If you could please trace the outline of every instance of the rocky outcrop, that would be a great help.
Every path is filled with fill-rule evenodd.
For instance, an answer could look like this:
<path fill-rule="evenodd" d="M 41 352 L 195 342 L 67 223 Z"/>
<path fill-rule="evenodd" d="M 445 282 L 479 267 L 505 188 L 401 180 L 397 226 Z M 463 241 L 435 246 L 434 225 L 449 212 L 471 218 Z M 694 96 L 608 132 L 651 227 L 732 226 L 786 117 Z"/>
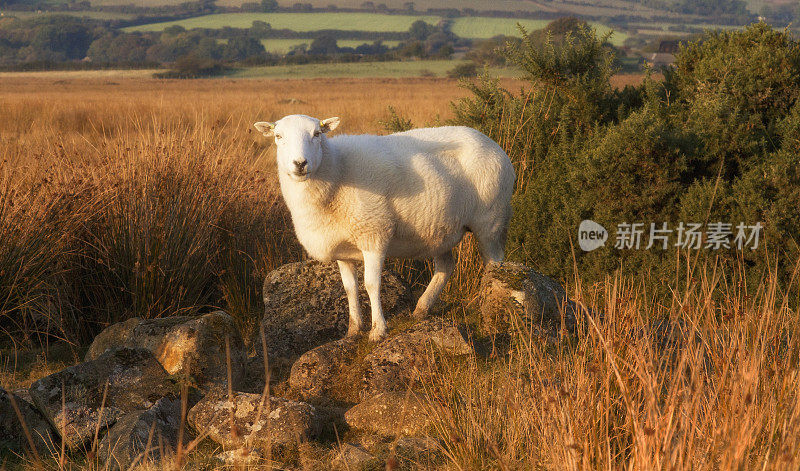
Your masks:
<path fill-rule="evenodd" d="M 105 469 L 116 470 L 126 470 L 136 464 L 151 463 L 159 463 L 164 455 L 170 455 L 174 453 L 177 447 L 180 423 L 181 400 L 172 398 L 162 398 L 147 410 L 132 412 L 121 417 L 108 431 L 99 444 L 98 455 L 105 464 Z"/>
<path fill-rule="evenodd" d="M 350 390 L 357 386 L 358 376 L 347 378 L 354 368 L 353 364 L 358 348 L 358 340 L 351 338 L 344 338 L 324 344 L 305 353 L 292 365 L 289 380 L 290 387 L 301 397 L 305 400 L 311 400 L 326 396 L 341 400 L 351 399 L 346 392 L 342 392 L 342 382 L 350 383 Z"/>
<path fill-rule="evenodd" d="M 246 357 L 241 336 L 231 316 L 222 311 L 218 311 L 197 317 L 177 316 L 145 320 L 133 318 L 121 323 L 112 325 L 105 329 L 95 338 L 86 355 L 85 360 L 94 360 L 108 350 L 120 347 L 141 348 L 151 351 L 168 373 L 173 375 L 191 377 L 200 387 L 226 384 L 227 378 L 226 337 L 229 343 L 231 358 L 231 377 L 234 388 L 239 388 L 244 379 Z"/>
<path fill-rule="evenodd" d="M 289 381 L 292 391 L 305 400 L 316 400 L 324 397 L 344 402 L 354 403 L 380 393 L 390 391 L 404 391 L 411 387 L 420 387 L 424 377 L 435 372 L 435 363 L 438 355 L 444 354 L 455 356 L 474 354 L 473 348 L 465 338 L 461 328 L 441 319 L 428 319 L 383 340 L 377 344 L 367 343 L 361 340 L 345 338 L 324 344 L 305 353 L 292 365 Z"/>
<path fill-rule="evenodd" d="M 436 317 L 412 324 L 404 315 L 391 319 L 389 336 L 375 344 L 362 337 L 344 338 L 348 324 L 348 304 L 337 265 L 312 262 L 288 264 L 270 273 L 264 284 L 265 313 L 261 323 L 266 339 L 273 393 L 311 403 L 241 391 L 262 391 L 264 360 L 258 356 L 246 358 L 241 337 L 231 317 L 221 311 L 197 317 L 180 316 L 149 320 L 133 319 L 108 327 L 92 343 L 85 362 L 36 381 L 28 390 L 33 407 L 18 395 L 14 395 L 39 450 L 56 449 L 62 430 L 64 443 L 73 451 L 88 450 L 90 441 L 98 438 L 97 457 L 106 469 L 127 469 L 141 463 L 157 463 L 176 450 L 181 422 L 181 403 L 178 383 L 185 377 L 201 387 L 191 389 L 186 424 L 221 445 L 226 452 L 217 456 L 223 465 L 255 467 L 284 450 L 293 457 L 292 448 L 319 435 L 324 421 L 326 436 L 351 428 L 347 443 L 327 452 L 323 469 L 373 469 L 425 462 L 433 466 L 444 458 L 438 442 L 427 435 L 432 429 L 429 400 L 418 391 L 434 379 L 445 356 L 451 362 L 475 353 L 466 328 Z M 507 334 L 519 326 L 549 338 L 575 329 L 577 306 L 568 300 L 564 289 L 556 282 L 519 264 L 490 264 L 480 286 L 482 328 L 489 334 Z M 28 446 L 7 392 L 0 390 L 0 444 L 20 450 Z M 395 274 L 383 272 L 382 301 L 386 315 L 410 312 L 411 300 L 408 288 Z M 368 297 L 362 287 L 359 298 L 367 322 L 369 310 Z M 231 361 L 232 393 L 227 393 L 227 359 Z M 253 342 L 254 351 L 261 351 L 260 342 Z"/>
<path fill-rule="evenodd" d="M 67 446 L 73 449 L 81 447 L 93 439 L 97 431 L 103 431 L 129 412 L 150 409 L 160 398 L 177 396 L 177 388 L 164 369 L 149 350 L 122 348 L 104 353 L 96 359 L 73 366 L 34 382 L 29 390 L 36 407 L 41 411 L 50 423 L 61 435 Z"/>
<path fill-rule="evenodd" d="M 269 355 L 287 358 L 295 358 L 305 352 L 334 339 L 342 338 L 347 332 L 349 315 L 347 298 L 336 263 L 320 263 L 313 260 L 285 265 L 273 271 L 266 277 L 263 289 L 265 311 L 262 323 L 266 338 Z M 385 316 L 390 317 L 400 310 L 409 309 L 411 303 L 408 287 L 397 275 L 386 269 L 382 275 L 381 298 Z M 369 309 L 368 297 L 362 283 L 358 291 L 363 314 L 368 317 Z M 364 271 L 359 268 L 358 273 Z"/>
<path fill-rule="evenodd" d="M 348 425 L 355 429 L 387 436 L 413 435 L 422 435 L 431 424 L 431 420 L 426 411 L 424 403 L 413 393 L 389 392 L 379 394 L 353 407 L 345 413 L 345 419 Z"/>
<path fill-rule="evenodd" d="M 527 331 L 529 327 L 535 327 L 539 333 L 551 338 L 558 335 L 562 328 L 569 333 L 574 333 L 576 326 L 576 307 L 574 302 L 568 300 L 564 289 L 559 283 L 521 264 L 506 262 L 501 263 L 490 263 L 486 268 L 481 283 L 480 290 L 482 325 L 485 332 L 489 334 L 505 333 L 512 329 L 515 323 L 522 322 L 522 328 Z"/>
<path fill-rule="evenodd" d="M 454 356 L 473 354 L 473 348 L 466 340 L 460 329 L 441 319 L 433 318 L 417 324 L 411 328 L 381 342 L 364 359 L 364 368 L 360 398 L 365 399 L 380 393 L 390 391 L 404 391 L 410 387 L 419 386 L 419 381 L 425 376 L 432 373 L 436 353 L 446 353 Z"/>
<path fill-rule="evenodd" d="M 320 426 L 315 408 L 307 403 L 272 397 L 261 407 L 262 395 L 234 392 L 231 401 L 226 392 L 216 391 L 207 395 L 190 410 L 187 417 L 189 423 L 198 433 L 207 435 L 211 439 L 227 448 L 240 448 L 244 447 L 256 449 L 279 448 L 295 445 L 300 441 L 305 441 L 317 435 Z"/>
<path fill-rule="evenodd" d="M 59 438 L 44 416 L 22 397 L 0 388 L 0 447 L 19 453 L 30 451 L 29 434 L 37 453 L 41 456 L 47 455 L 59 448 Z M 23 423 L 19 420 L 21 415 Z M 24 429 L 27 428 L 28 435 Z"/>

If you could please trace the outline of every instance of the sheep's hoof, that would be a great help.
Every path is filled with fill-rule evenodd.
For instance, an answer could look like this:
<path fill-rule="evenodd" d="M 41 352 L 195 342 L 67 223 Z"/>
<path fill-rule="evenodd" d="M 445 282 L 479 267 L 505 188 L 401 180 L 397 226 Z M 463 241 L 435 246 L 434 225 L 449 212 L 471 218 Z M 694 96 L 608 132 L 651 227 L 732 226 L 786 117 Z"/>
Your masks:
<path fill-rule="evenodd" d="M 413 319 L 422 320 L 428 317 L 428 309 L 423 308 L 419 307 L 416 307 L 412 314 Z"/>
<path fill-rule="evenodd" d="M 384 327 L 379 329 L 377 328 L 373 328 L 370 332 L 369 336 L 369 340 L 373 342 L 377 342 L 381 340 L 385 335 L 386 334 L 386 330 L 385 325 Z"/>
<path fill-rule="evenodd" d="M 351 325 L 348 329 L 346 336 L 347 337 L 353 337 L 357 336 L 360 332 L 360 325 L 354 325 L 356 326 Z"/>

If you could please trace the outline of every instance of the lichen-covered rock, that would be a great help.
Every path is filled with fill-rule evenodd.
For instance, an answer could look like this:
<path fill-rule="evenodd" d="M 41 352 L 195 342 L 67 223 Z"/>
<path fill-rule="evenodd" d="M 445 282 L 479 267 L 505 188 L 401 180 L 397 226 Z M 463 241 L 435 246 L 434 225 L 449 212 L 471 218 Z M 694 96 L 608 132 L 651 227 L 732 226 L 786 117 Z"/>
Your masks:
<path fill-rule="evenodd" d="M 358 446 L 347 443 L 343 443 L 340 447 L 331 463 L 333 468 L 339 470 L 358 471 L 374 469 L 379 469 L 381 462 L 378 458 L 374 456 L 362 448 Z"/>
<path fill-rule="evenodd" d="M 30 446 L 23 427 L 11 401 L 14 401 L 28 431 L 36 449 L 40 456 L 48 454 L 58 449 L 59 445 L 59 438 L 43 415 L 21 396 L 8 392 L 0 387 L 0 448 L 8 449 L 18 453 L 30 450 Z"/>
<path fill-rule="evenodd" d="M 561 330 L 563 312 L 563 326 L 567 332 L 574 332 L 576 325 L 576 305 L 567 299 L 566 292 L 559 283 L 521 264 L 506 262 L 488 264 L 482 279 L 480 289 L 482 323 L 484 331 L 489 334 L 506 333 L 514 326 L 515 319 L 519 319 L 524 325 L 542 327 L 541 333 L 552 337 Z"/>
<path fill-rule="evenodd" d="M 194 379 L 199 386 L 222 385 L 227 383 L 226 336 L 229 341 L 231 360 L 231 376 L 234 389 L 238 388 L 244 380 L 246 356 L 241 336 L 231 316 L 222 311 L 216 311 L 198 317 L 176 316 L 145 320 L 134 318 L 110 326 L 102 331 L 92 343 L 85 357 L 86 361 L 95 359 L 108 350 L 119 347 L 142 348 L 151 351 L 169 374 L 190 377 Z"/>
<path fill-rule="evenodd" d="M 294 445 L 317 435 L 320 426 L 314 407 L 306 403 L 270 396 L 269 404 L 265 402 L 259 416 L 259 408 L 262 396 L 258 394 L 234 392 L 232 402 L 224 391 L 218 390 L 209 394 L 189 410 L 187 419 L 189 423 L 198 433 L 205 434 L 211 439 L 227 448 L 238 448 L 247 447 L 257 449 L 265 449 L 270 446 L 277 448 Z M 233 431 L 231 425 L 233 419 Z"/>
<path fill-rule="evenodd" d="M 339 389 L 346 371 L 353 368 L 352 363 L 357 353 L 358 343 L 355 339 L 346 337 L 335 341 L 326 343 L 303 354 L 292 366 L 289 379 L 289 383 L 293 390 L 306 401 L 325 396 L 338 395 L 334 392 Z M 351 389 L 355 389 L 357 385 L 352 385 Z M 341 397 L 335 399 L 347 399 Z"/>
<path fill-rule="evenodd" d="M 354 429 L 371 432 L 386 436 L 415 435 L 422 435 L 430 426 L 431 420 L 426 411 L 424 403 L 413 393 L 397 392 L 386 392 L 372 397 L 348 410 L 345 414 L 345 422 Z"/>
<path fill-rule="evenodd" d="M 177 447 L 178 435 L 180 425 L 181 401 L 175 398 L 162 398 L 147 410 L 129 413 L 121 417 L 108 431 L 99 444 L 98 455 L 105 463 L 105 469 L 116 470 L 122 470 L 129 469 L 132 464 L 153 463 L 159 463 L 163 456 L 174 454 Z"/>
<path fill-rule="evenodd" d="M 336 263 L 321 263 L 314 260 L 283 265 L 266 276 L 263 290 L 265 311 L 262 323 L 266 336 L 269 355 L 287 358 L 295 358 L 303 353 L 327 342 L 341 338 L 347 333 L 349 318 L 348 303 Z M 385 316 L 390 317 L 396 312 L 411 307 L 409 287 L 396 275 L 387 269 L 382 273 L 381 300 Z M 369 327 L 369 306 L 368 297 L 362 283 L 360 283 L 359 296 L 365 323 Z M 358 272 L 361 280 L 363 270 L 359 267 Z"/>
<path fill-rule="evenodd" d="M 431 361 L 436 353 L 446 353 L 452 355 L 467 355 L 473 353 L 473 348 L 465 339 L 460 329 L 441 319 L 431 318 L 417 324 L 411 328 L 381 342 L 364 359 L 364 370 L 362 378 L 362 389 L 360 394 L 362 399 L 387 391 L 402 391 L 419 384 L 420 379 L 431 372 L 433 365 Z"/>
<path fill-rule="evenodd" d="M 126 413 L 151 408 L 160 398 L 177 396 L 177 388 L 167 373 L 149 350 L 122 348 L 104 353 L 96 359 L 73 366 L 34 382 L 29 390 L 36 407 L 40 410 L 70 448 L 79 448 L 93 438 L 98 426 L 101 431 L 113 424 Z"/>

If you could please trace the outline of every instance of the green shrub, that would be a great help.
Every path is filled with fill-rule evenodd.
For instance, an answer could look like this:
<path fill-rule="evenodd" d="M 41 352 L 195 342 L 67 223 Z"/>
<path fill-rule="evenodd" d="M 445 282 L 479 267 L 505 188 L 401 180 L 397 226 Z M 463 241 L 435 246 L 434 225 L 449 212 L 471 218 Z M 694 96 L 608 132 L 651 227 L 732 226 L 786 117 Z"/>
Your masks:
<path fill-rule="evenodd" d="M 384 119 L 379 121 L 382 126 L 387 132 L 392 133 L 407 131 L 413 128 L 413 124 L 411 120 L 397 113 L 393 106 L 389 106 L 387 110 L 387 115 Z"/>
<path fill-rule="evenodd" d="M 674 90 L 675 109 L 685 118 L 687 127 L 700 136 L 703 142 L 705 163 L 708 168 L 707 176 L 715 174 L 721 164 L 725 178 L 729 180 L 738 176 L 767 153 L 777 151 L 779 124 L 796 101 L 800 92 L 800 47 L 788 32 L 774 30 L 765 23 L 756 23 L 741 31 L 709 31 L 699 40 L 683 48 L 677 56 L 674 72 L 668 75 L 667 87 Z"/>
<path fill-rule="evenodd" d="M 457 65 L 451 69 L 447 73 L 448 78 L 467 78 L 474 77 L 478 75 L 477 69 L 477 65 L 472 62 L 465 62 Z"/>
<path fill-rule="evenodd" d="M 208 77 L 218 76 L 223 74 L 229 70 L 227 67 L 220 63 L 211 59 L 199 58 L 191 54 L 182 57 L 177 60 L 173 69 L 168 71 L 153 74 L 157 78 L 173 78 L 186 79 Z"/>
<path fill-rule="evenodd" d="M 650 223 L 668 223 L 673 232 L 680 222 L 708 224 L 718 222 L 733 223 L 733 240 L 738 222 L 764 225 L 758 250 L 702 249 L 691 254 L 729 265 L 743 262 L 752 267 L 749 277 L 760 277 L 767 271 L 766 253 L 778 258 L 781 280 L 788 280 L 799 253 L 797 240 L 800 233 L 798 160 L 800 120 L 800 58 L 798 44 L 791 36 L 759 22 L 742 31 L 708 32 L 703 40 L 680 50 L 675 69 L 668 71 L 662 83 L 647 77 L 641 85 L 615 91 L 608 81 L 614 72 L 614 54 L 593 31 L 579 25 L 557 43 L 548 38 L 544 47 L 524 31 L 522 43 L 506 45 L 506 58 L 525 72 L 526 85 L 516 94 L 502 88 L 497 81 L 486 77 L 465 86 L 472 95 L 454 103 L 454 123 L 475 127 L 497 141 L 509 155 L 518 175 L 506 255 L 552 275 L 568 279 L 576 271 L 588 280 L 599 280 L 614 270 L 675 279 L 677 250 L 646 249 Z M 610 231 L 605 247 L 586 253 L 577 248 L 577 227 L 584 218 L 598 221 Z M 641 250 L 619 250 L 612 247 L 618 223 L 645 223 Z"/>

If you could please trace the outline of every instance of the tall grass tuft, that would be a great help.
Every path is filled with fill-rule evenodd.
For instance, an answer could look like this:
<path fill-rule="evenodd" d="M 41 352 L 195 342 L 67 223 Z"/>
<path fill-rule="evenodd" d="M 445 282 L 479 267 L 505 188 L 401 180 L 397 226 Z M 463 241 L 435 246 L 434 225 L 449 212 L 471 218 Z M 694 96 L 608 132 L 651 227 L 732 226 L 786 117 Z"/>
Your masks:
<path fill-rule="evenodd" d="M 122 121 L 118 116 L 103 122 L 104 113 L 93 109 L 95 122 L 60 123 L 74 129 L 75 134 L 45 127 L 3 145 L 11 161 L 0 188 L 0 312 L 2 328 L 18 339 L 31 337 L 36 331 L 80 342 L 87 341 L 106 325 L 135 316 L 144 318 L 193 313 L 216 308 L 226 308 L 244 328 L 252 330 L 258 316 L 261 283 L 268 270 L 301 256 L 284 208 L 280 202 L 269 158 L 247 133 L 249 113 L 213 120 L 202 114 L 177 119 L 171 111 L 129 112 Z"/>
<path fill-rule="evenodd" d="M 0 177 L 0 262 L 0 328 L 8 338 L 25 345 L 50 333 L 62 333 L 64 320 L 61 316 L 62 310 L 64 273 L 66 269 L 64 262 L 68 255 L 68 240 L 64 233 L 53 232 L 53 227 L 69 227 L 72 222 L 70 216 L 59 210 L 63 200 L 52 200 L 41 187 L 24 189 L 12 183 L 13 174 L 6 173 Z"/>

